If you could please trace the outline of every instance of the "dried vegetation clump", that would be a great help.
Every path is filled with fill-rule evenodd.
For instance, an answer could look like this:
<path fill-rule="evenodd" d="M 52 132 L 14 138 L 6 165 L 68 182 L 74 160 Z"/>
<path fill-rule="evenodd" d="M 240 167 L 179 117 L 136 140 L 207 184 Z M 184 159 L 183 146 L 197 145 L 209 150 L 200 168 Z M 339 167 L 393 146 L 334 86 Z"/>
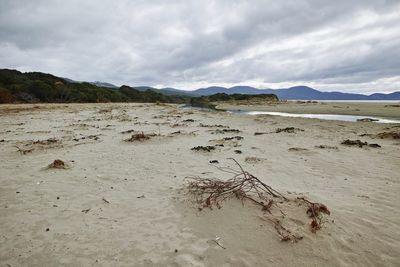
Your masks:
<path fill-rule="evenodd" d="M 127 130 L 120 132 L 122 134 L 133 133 L 136 131 L 132 129 L 128 130 Z"/>
<path fill-rule="evenodd" d="M 269 132 L 255 132 L 254 135 L 257 136 L 262 135 L 269 134 Z"/>
<path fill-rule="evenodd" d="M 288 151 L 295 152 L 301 152 L 304 151 L 302 152 L 307 151 L 309 150 L 306 148 L 296 147 L 292 147 L 288 149 Z"/>
<path fill-rule="evenodd" d="M 230 128 L 229 126 L 218 124 L 210 125 L 201 123 L 197 126 L 199 127 L 212 128 L 228 128 L 226 129 Z"/>
<path fill-rule="evenodd" d="M 215 146 L 197 146 L 192 148 L 191 149 L 191 150 L 196 151 L 210 152 L 216 149 Z"/>
<path fill-rule="evenodd" d="M 263 159 L 256 157 L 246 157 L 245 160 L 246 163 L 253 164 L 260 163 Z"/>
<path fill-rule="evenodd" d="M 63 161 L 59 159 L 54 160 L 51 164 L 49 164 L 47 168 L 50 169 L 65 169 L 69 168 L 69 165 Z"/>
<path fill-rule="evenodd" d="M 341 142 L 342 145 L 351 146 L 357 146 L 361 148 L 364 146 L 366 146 L 374 148 L 380 148 L 381 146 L 377 144 L 368 144 L 368 142 L 363 142 L 359 140 L 353 140 L 347 139 Z"/>
<path fill-rule="evenodd" d="M 316 145 L 315 148 L 324 149 L 332 149 L 336 150 L 339 148 L 336 146 L 322 145 Z"/>
<path fill-rule="evenodd" d="M 226 137 L 222 139 L 226 141 L 233 140 L 240 140 L 245 139 L 241 136 L 234 136 L 232 137 Z"/>
<path fill-rule="evenodd" d="M 382 139 L 400 139 L 400 132 L 384 132 L 376 134 L 376 137 Z"/>
<path fill-rule="evenodd" d="M 317 232 L 316 231 L 321 229 L 322 222 L 322 218 L 323 218 L 322 214 L 325 214 L 330 215 L 330 212 L 326 205 L 319 203 L 315 203 L 310 201 L 303 197 L 298 197 L 298 199 L 304 201 L 308 207 L 307 211 L 306 212 L 309 218 L 313 219 L 312 220 L 310 224 L 310 228 L 313 233 Z"/>
<path fill-rule="evenodd" d="M 177 130 L 179 131 L 172 132 L 168 134 L 168 137 L 173 137 L 181 135 L 186 136 L 193 136 L 197 134 L 198 130 L 187 132 L 188 131 Z"/>
<path fill-rule="evenodd" d="M 383 132 L 376 134 L 363 134 L 359 136 L 368 136 L 372 138 L 387 139 L 400 139 L 400 132 L 390 131 L 392 132 Z"/>
<path fill-rule="evenodd" d="M 285 128 L 277 128 L 275 132 L 276 133 L 286 132 L 289 133 L 295 133 L 300 131 L 304 131 L 303 129 L 292 127 L 287 127 Z"/>
<path fill-rule="evenodd" d="M 99 136 L 100 135 L 89 135 L 87 136 L 83 136 L 74 138 L 71 140 L 78 142 L 82 140 L 92 140 L 96 141 L 100 139 Z"/>
<path fill-rule="evenodd" d="M 136 141 L 142 142 L 148 140 L 152 137 L 156 136 L 156 134 L 145 134 L 142 132 L 140 133 L 138 133 L 131 135 L 131 137 L 127 139 L 124 140 L 127 142 L 138 142 Z"/>
<path fill-rule="evenodd" d="M 53 148 L 62 147 L 62 141 L 61 139 L 53 138 L 48 138 L 50 139 L 42 140 L 35 140 L 37 141 L 32 140 L 26 141 L 16 145 L 15 146 L 21 154 L 25 154 L 33 152 L 35 150 L 43 150 Z"/>
<path fill-rule="evenodd" d="M 241 131 L 238 129 L 233 129 L 227 128 L 229 129 L 217 129 L 211 132 L 211 134 L 219 134 L 234 133 L 238 133 Z"/>
<path fill-rule="evenodd" d="M 184 188 L 198 206 L 199 210 L 206 208 L 212 209 L 214 207 L 221 208 L 224 201 L 234 198 L 239 199 L 244 204 L 248 202 L 260 207 L 264 212 L 263 220 L 272 222 L 282 241 L 290 241 L 297 242 L 303 238 L 284 225 L 283 221 L 289 216 L 288 211 L 284 208 L 289 206 L 293 209 L 302 209 L 304 214 L 312 220 L 309 224 L 310 230 L 314 233 L 321 228 L 324 221 L 324 215 L 330 215 L 330 212 L 324 204 L 312 202 L 303 197 L 298 197 L 290 198 L 282 194 L 265 183 L 255 176 L 244 170 L 236 160 L 233 159 L 238 167 L 238 169 L 223 167 L 216 167 L 220 170 L 235 175 L 227 180 L 222 180 L 215 178 L 204 178 L 196 176 L 187 177 L 187 183 Z"/>
<path fill-rule="evenodd" d="M 239 147 L 240 145 L 240 141 L 244 139 L 242 136 L 233 136 L 231 137 L 226 137 L 221 139 L 217 139 L 209 140 L 209 142 L 213 142 L 215 146 L 219 146 L 223 147 L 226 145 L 233 147 Z"/>
<path fill-rule="evenodd" d="M 270 132 L 254 132 L 255 137 L 256 136 L 269 134 L 278 133 L 286 132 L 287 133 L 295 133 L 304 131 L 303 129 L 292 127 L 287 127 L 285 128 L 278 128 L 274 131 Z"/>

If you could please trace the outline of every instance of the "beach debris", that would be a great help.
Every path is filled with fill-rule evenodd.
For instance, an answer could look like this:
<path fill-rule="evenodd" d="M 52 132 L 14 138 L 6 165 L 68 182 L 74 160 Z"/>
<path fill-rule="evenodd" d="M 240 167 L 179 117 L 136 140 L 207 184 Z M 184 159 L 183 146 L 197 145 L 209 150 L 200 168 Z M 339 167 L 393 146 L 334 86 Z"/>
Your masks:
<path fill-rule="evenodd" d="M 204 208 L 207 207 L 212 209 L 213 205 L 221 209 L 221 203 L 229 197 L 235 197 L 243 200 L 247 199 L 261 206 L 264 210 L 268 211 L 270 208 L 273 202 L 272 198 L 281 198 L 285 200 L 287 199 L 283 195 L 243 169 L 236 160 L 232 159 L 239 166 L 240 170 L 236 170 L 231 168 L 224 168 L 220 170 L 232 172 L 235 176 L 234 177 L 225 181 L 214 178 L 201 178 L 197 176 L 190 176 L 186 178 L 188 182 L 187 187 L 190 193 L 196 197 L 196 202 Z"/>
<path fill-rule="evenodd" d="M 109 204 L 110 203 L 104 196 L 102 199 L 105 203 Z"/>
<path fill-rule="evenodd" d="M 171 132 L 173 133 L 168 134 L 168 137 L 173 137 L 179 135 L 196 135 L 199 130 L 196 130 L 188 132 L 179 130 L 180 131 Z"/>
<path fill-rule="evenodd" d="M 132 129 L 128 130 L 127 130 L 120 132 L 122 134 L 133 133 L 136 131 Z"/>
<path fill-rule="evenodd" d="M 169 136 L 180 135 L 178 134 L 183 134 L 183 132 L 179 130 L 180 131 L 176 131 L 169 134 Z"/>
<path fill-rule="evenodd" d="M 238 154 L 242 154 L 242 151 L 240 150 L 234 150 L 234 153 Z"/>
<path fill-rule="evenodd" d="M 275 131 L 275 133 L 287 132 L 288 133 L 295 133 L 299 131 L 304 131 L 303 129 L 292 127 L 287 127 L 285 128 L 277 128 Z"/>
<path fill-rule="evenodd" d="M 330 212 L 326 205 L 319 203 L 312 202 L 308 200 L 303 197 L 298 197 L 298 199 L 303 201 L 308 205 L 307 214 L 312 220 L 310 224 L 310 229 L 314 234 L 317 230 L 321 229 L 322 219 L 323 218 L 322 213 L 325 214 L 330 215 Z"/>
<path fill-rule="evenodd" d="M 43 149 L 41 150 L 47 149 L 61 147 L 62 145 L 62 140 L 60 139 L 54 138 L 50 138 L 48 139 L 43 140 L 39 140 L 33 141 L 35 140 L 30 140 L 22 142 L 18 142 L 20 143 L 16 145 L 15 146 L 21 154 L 25 154 L 30 153 L 36 150 Z"/>
<path fill-rule="evenodd" d="M 231 140 L 240 140 L 245 139 L 241 136 L 234 136 L 232 137 L 226 137 L 222 139 L 226 141 Z"/>
<path fill-rule="evenodd" d="M 358 122 L 371 122 L 380 121 L 378 119 L 368 118 L 360 118 L 362 119 L 357 119 Z"/>
<path fill-rule="evenodd" d="M 61 142 L 62 141 L 56 138 L 48 138 L 50 139 L 42 140 L 33 141 L 32 144 L 37 145 L 47 145 L 56 144 Z"/>
<path fill-rule="evenodd" d="M 215 146 L 199 146 L 191 148 L 191 150 L 198 151 L 210 152 L 216 149 Z"/>
<path fill-rule="evenodd" d="M 209 163 L 213 164 L 217 164 L 220 162 L 217 160 L 210 160 Z"/>
<path fill-rule="evenodd" d="M 137 197 L 138 199 L 145 198 L 145 195 L 142 195 Z"/>
<path fill-rule="evenodd" d="M 194 122 L 194 119 L 185 119 L 187 120 L 183 120 L 182 122 Z"/>
<path fill-rule="evenodd" d="M 363 142 L 359 140 L 353 140 L 347 139 L 343 141 L 342 140 L 341 144 L 349 146 L 357 146 L 361 147 L 369 145 L 368 144 L 367 142 Z"/>
<path fill-rule="evenodd" d="M 258 163 L 262 161 L 262 159 L 255 157 L 246 157 L 245 160 L 246 163 L 253 164 Z"/>
<path fill-rule="evenodd" d="M 368 146 L 374 148 L 380 148 L 382 147 L 378 144 L 374 143 L 373 144 L 369 144 Z"/>
<path fill-rule="evenodd" d="M 66 169 L 68 167 L 66 163 L 63 161 L 59 159 L 57 159 L 52 162 L 52 163 L 48 165 L 48 168 L 62 169 Z"/>
<path fill-rule="evenodd" d="M 91 210 L 89 207 L 88 209 L 84 209 L 80 212 L 87 213 Z"/>
<path fill-rule="evenodd" d="M 352 140 L 348 139 L 343 141 L 342 140 L 341 144 L 349 146 L 357 146 L 361 148 L 364 146 L 368 146 L 374 148 L 380 148 L 381 146 L 377 144 L 368 144 L 367 142 L 363 142 L 359 140 Z"/>
<path fill-rule="evenodd" d="M 234 136 L 230 137 L 226 137 L 221 139 L 209 140 L 209 142 L 213 142 L 215 146 L 223 146 L 227 145 L 229 146 L 236 147 L 240 146 L 239 143 L 240 140 L 245 139 L 241 136 Z"/>
<path fill-rule="evenodd" d="M 385 107 L 400 107 L 400 104 L 393 104 L 391 105 L 385 105 Z"/>
<path fill-rule="evenodd" d="M 316 146 L 315 147 L 315 148 L 324 149 L 333 149 L 337 150 L 339 148 L 336 146 L 322 145 L 318 145 Z"/>
<path fill-rule="evenodd" d="M 17 151 L 24 155 L 28 153 L 30 153 L 35 149 L 31 148 L 23 148 L 16 145 L 14 146 L 19 150 Z"/>
<path fill-rule="evenodd" d="M 89 139 L 94 140 L 98 140 L 99 138 L 98 136 L 100 135 L 88 135 L 90 136 L 85 136 L 73 138 L 72 140 L 77 142 L 81 140 Z"/>
<path fill-rule="evenodd" d="M 214 128 L 231 128 L 228 126 L 219 124 L 209 125 L 201 123 L 197 126 L 199 127 Z"/>
<path fill-rule="evenodd" d="M 212 240 L 220 247 L 224 249 L 227 249 L 220 243 L 221 237 L 217 236 L 216 235 L 215 239 Z"/>
<path fill-rule="evenodd" d="M 310 230 L 314 233 L 321 228 L 323 221 L 323 214 L 330 215 L 330 212 L 326 206 L 320 203 L 312 202 L 303 197 L 291 198 L 285 196 L 265 183 L 255 176 L 244 170 L 242 166 L 234 159 L 230 158 L 235 162 L 239 169 L 227 167 L 216 167 L 220 170 L 234 175 L 232 179 L 222 180 L 215 178 L 204 178 L 197 176 L 190 176 L 186 177 L 187 183 L 184 187 L 188 194 L 192 196 L 200 211 L 205 208 L 211 208 L 216 207 L 220 209 L 223 202 L 231 198 L 240 199 L 244 206 L 246 201 L 249 201 L 257 206 L 261 207 L 261 210 L 266 212 L 263 220 L 267 220 L 273 223 L 276 230 L 282 241 L 290 241 L 297 242 L 303 238 L 293 232 L 282 224 L 282 220 L 288 215 L 281 208 L 290 203 L 293 208 L 306 208 L 305 212 L 310 219 L 311 217 Z"/>
<path fill-rule="evenodd" d="M 303 239 L 303 236 L 301 236 L 292 232 L 292 231 L 282 225 L 282 221 L 277 218 L 268 218 L 268 220 L 274 224 L 274 227 L 280 237 L 282 242 L 286 242 L 291 241 L 295 243 Z M 262 218 L 260 218 L 264 220 L 266 219 Z"/>
<path fill-rule="evenodd" d="M 151 136 L 152 137 L 157 135 L 155 134 L 145 134 L 142 132 L 140 133 L 134 134 L 129 138 L 124 140 L 124 141 L 129 142 L 133 142 L 137 141 L 142 142 L 146 140 L 149 140 Z"/>
<path fill-rule="evenodd" d="M 289 151 L 308 151 L 308 149 L 306 148 L 294 147 L 292 147 L 287 150 Z"/>
<path fill-rule="evenodd" d="M 376 134 L 363 134 L 359 136 L 368 136 L 372 138 L 387 139 L 400 139 L 400 132 L 390 131 L 392 132 L 383 132 Z"/>
<path fill-rule="evenodd" d="M 254 135 L 256 136 L 261 135 L 270 134 L 270 132 L 255 132 Z"/>
<path fill-rule="evenodd" d="M 238 133 L 241 131 L 237 129 L 233 129 L 227 128 L 229 129 L 217 129 L 211 132 L 211 134 L 219 134 L 234 133 Z"/>

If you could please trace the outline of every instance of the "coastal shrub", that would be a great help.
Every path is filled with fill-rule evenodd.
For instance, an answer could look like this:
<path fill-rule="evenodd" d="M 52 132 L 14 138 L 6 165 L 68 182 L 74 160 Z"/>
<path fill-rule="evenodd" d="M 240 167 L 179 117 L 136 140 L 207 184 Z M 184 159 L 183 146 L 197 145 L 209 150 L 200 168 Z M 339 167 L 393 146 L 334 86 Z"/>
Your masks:
<path fill-rule="evenodd" d="M 5 89 L 0 87 L 0 103 L 12 103 L 14 98 L 9 90 Z"/>

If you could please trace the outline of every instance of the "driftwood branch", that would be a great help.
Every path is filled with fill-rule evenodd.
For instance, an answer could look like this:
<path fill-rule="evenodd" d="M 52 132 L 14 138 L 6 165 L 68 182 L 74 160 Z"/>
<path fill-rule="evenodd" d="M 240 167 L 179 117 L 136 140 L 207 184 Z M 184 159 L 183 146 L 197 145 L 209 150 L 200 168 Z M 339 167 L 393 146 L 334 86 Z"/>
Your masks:
<path fill-rule="evenodd" d="M 255 176 L 244 170 L 242 166 L 234 159 L 231 158 L 239 168 L 237 169 L 216 166 L 219 170 L 235 175 L 226 181 L 215 178 L 204 178 L 196 176 L 191 176 L 186 178 L 188 182 L 186 186 L 187 192 L 194 197 L 196 203 L 200 205 L 200 209 L 204 208 L 208 208 L 212 209 L 214 207 L 221 208 L 222 202 L 230 198 L 236 198 L 244 202 L 248 200 L 258 206 L 264 211 L 268 212 L 272 218 L 266 218 L 274 224 L 274 226 L 282 241 L 287 241 L 291 240 L 295 242 L 303 238 L 294 234 L 288 229 L 283 226 L 280 219 L 273 215 L 271 211 L 273 207 L 280 211 L 280 216 L 287 217 L 277 204 L 281 202 L 290 202 L 294 203 L 298 206 L 306 206 L 306 213 L 312 220 L 310 224 L 311 231 L 314 233 L 321 228 L 323 214 L 330 215 L 330 212 L 326 206 L 322 204 L 312 202 L 303 197 L 294 198 L 290 199 L 268 185 Z"/>

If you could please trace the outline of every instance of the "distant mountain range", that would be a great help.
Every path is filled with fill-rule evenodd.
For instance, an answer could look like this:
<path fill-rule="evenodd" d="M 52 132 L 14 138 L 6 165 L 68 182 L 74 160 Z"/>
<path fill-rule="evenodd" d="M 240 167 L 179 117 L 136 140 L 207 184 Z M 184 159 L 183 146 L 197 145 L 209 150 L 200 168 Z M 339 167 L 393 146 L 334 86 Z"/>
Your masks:
<path fill-rule="evenodd" d="M 188 91 L 171 88 L 165 88 L 161 89 L 161 92 L 165 92 L 177 94 L 182 94 L 195 96 L 210 95 L 218 93 L 235 94 L 235 93 L 242 94 L 274 94 L 283 100 L 400 100 L 400 91 L 387 94 L 375 93 L 370 95 L 336 92 L 322 92 L 306 86 L 298 86 L 282 89 L 259 89 L 248 86 L 237 86 L 229 88 L 213 86 L 214 87 L 202 88 L 192 91 Z"/>
<path fill-rule="evenodd" d="M 218 93 L 235 94 L 273 94 L 277 95 L 279 99 L 284 100 L 400 100 L 400 91 L 387 94 L 379 93 L 375 93 L 370 95 L 336 92 L 323 92 L 307 86 L 298 86 L 281 89 L 259 89 L 248 86 L 236 86 L 228 88 L 215 86 L 204 88 L 200 88 L 192 91 L 180 89 L 172 88 L 171 87 L 159 89 L 147 86 L 134 86 L 135 89 L 141 91 L 152 90 L 168 95 L 197 96 L 206 96 Z M 117 88 L 117 86 L 109 83 L 96 81 L 90 83 L 100 87 Z M 72 80 L 63 78 L 66 80 L 76 82 Z"/>
<path fill-rule="evenodd" d="M 104 82 L 97 81 L 93 82 L 90 82 L 90 83 L 99 87 L 115 88 L 117 88 L 119 87 L 115 85 L 110 83 Z"/>

